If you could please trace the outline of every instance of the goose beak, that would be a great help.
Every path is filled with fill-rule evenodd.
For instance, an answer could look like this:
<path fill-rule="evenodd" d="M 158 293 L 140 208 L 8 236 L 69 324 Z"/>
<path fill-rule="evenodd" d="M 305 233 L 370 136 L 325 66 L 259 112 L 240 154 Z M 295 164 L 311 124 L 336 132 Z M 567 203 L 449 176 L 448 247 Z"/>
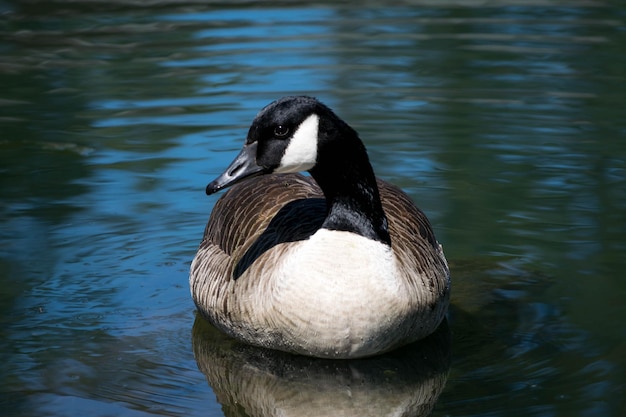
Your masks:
<path fill-rule="evenodd" d="M 225 171 L 225 172 L 208 184 L 206 188 L 206 194 L 210 195 L 235 184 L 245 179 L 266 173 L 266 169 L 256 164 L 257 142 L 245 145 L 237 156 Z"/>

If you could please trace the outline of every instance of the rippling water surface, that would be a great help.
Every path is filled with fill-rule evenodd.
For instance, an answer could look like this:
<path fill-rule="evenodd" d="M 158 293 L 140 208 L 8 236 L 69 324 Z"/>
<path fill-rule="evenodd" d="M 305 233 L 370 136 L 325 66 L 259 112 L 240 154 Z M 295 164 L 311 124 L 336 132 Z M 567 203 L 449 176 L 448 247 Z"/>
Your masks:
<path fill-rule="evenodd" d="M 446 416 L 622 416 L 625 412 L 626 371 L 626 285 L 623 277 L 626 242 L 626 29 L 626 10 L 619 1 L 443 2 L 322 2 L 309 5 L 285 2 L 31 1 L 0 2 L 0 361 L 0 406 L 5 416 L 118 415 L 375 415 L 396 414 Z M 362 134 L 377 174 L 403 187 L 428 214 L 452 264 L 453 294 L 448 327 L 434 338 L 390 357 L 351 363 L 294 359 L 236 345 L 196 319 L 187 284 L 188 267 L 215 199 L 204 195 L 204 186 L 228 164 L 243 141 L 250 121 L 262 106 L 287 93 L 317 95 Z"/>

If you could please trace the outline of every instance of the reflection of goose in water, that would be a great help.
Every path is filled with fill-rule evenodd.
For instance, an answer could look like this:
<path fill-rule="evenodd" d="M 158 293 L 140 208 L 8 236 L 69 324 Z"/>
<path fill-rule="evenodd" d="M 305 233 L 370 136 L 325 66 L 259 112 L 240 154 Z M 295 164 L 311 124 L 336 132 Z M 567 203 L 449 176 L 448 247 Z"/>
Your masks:
<path fill-rule="evenodd" d="M 390 415 L 425 416 L 430 413 L 445 385 L 450 364 L 450 332 L 446 321 L 428 338 L 383 355 L 364 359 L 340 360 L 320 359 L 290 354 L 246 345 L 225 336 L 198 316 L 193 327 L 193 343 L 194 355 L 199 368 L 206 376 L 226 416 L 379 416 Z"/>

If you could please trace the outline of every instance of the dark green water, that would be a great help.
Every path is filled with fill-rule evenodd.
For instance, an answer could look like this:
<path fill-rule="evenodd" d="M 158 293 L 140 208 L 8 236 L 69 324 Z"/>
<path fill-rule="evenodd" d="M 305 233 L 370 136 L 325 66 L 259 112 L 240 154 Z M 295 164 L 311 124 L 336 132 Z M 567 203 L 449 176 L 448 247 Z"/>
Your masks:
<path fill-rule="evenodd" d="M 300 3 L 222 2 L 29 1 L 0 2 L 0 409 L 5 416 L 56 416 L 386 415 L 408 410 L 411 415 L 455 416 L 622 416 L 626 414 L 626 260 L 626 9 L 620 1 L 442 2 L 329 2 L 306 6 Z M 453 297 L 447 338 L 379 362 L 330 364 L 290 359 L 250 350 L 219 337 L 195 318 L 187 281 L 188 269 L 215 198 L 204 196 L 204 186 L 231 161 L 258 109 L 287 93 L 317 95 L 362 134 L 377 174 L 403 187 L 428 214 L 447 253 L 453 271 Z"/>

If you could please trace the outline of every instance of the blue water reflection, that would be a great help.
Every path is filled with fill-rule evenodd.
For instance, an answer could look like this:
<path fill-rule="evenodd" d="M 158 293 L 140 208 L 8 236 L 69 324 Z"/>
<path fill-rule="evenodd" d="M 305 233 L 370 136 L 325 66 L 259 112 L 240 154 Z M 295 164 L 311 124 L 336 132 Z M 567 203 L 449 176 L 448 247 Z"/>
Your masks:
<path fill-rule="evenodd" d="M 626 194 L 626 124 L 623 114 L 626 32 L 622 5 L 579 2 L 487 5 L 407 4 L 360 5 L 344 2 L 278 7 L 261 2 L 233 5 L 167 2 L 160 4 L 31 1 L 1 4 L 0 29 L 0 281 L 0 405 L 5 415 L 242 415 L 247 411 L 230 406 L 237 393 L 207 384 L 205 363 L 194 356 L 194 349 L 219 338 L 198 339 L 187 281 L 188 267 L 215 199 L 204 196 L 204 185 L 228 164 L 243 142 L 251 119 L 268 102 L 284 94 L 317 94 L 362 134 L 377 174 L 401 186 L 427 212 L 451 262 L 454 282 L 450 324 L 453 339 L 451 364 L 431 415 L 620 416 L 623 412 L 626 287 L 620 273 L 624 270 Z M 227 350 L 224 358 L 240 358 L 241 350 Z"/>

